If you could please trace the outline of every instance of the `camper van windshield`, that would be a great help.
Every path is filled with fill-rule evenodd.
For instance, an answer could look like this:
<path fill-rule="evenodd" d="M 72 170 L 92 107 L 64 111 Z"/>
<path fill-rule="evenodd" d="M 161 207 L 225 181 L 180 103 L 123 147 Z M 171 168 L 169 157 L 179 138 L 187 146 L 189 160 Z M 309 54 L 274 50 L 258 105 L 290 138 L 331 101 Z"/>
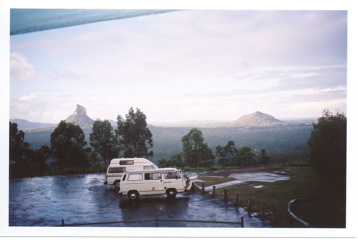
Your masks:
<path fill-rule="evenodd" d="M 134 165 L 134 160 L 121 160 L 119 164 L 120 165 Z"/>

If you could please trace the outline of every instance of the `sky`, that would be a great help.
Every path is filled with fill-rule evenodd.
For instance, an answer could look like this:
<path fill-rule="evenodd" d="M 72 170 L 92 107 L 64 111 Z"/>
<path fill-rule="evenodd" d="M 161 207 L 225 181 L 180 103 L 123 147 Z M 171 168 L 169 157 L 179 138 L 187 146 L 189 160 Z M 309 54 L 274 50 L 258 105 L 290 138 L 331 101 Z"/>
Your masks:
<path fill-rule="evenodd" d="M 146 116 L 148 123 L 214 120 L 219 121 L 233 121 L 244 115 L 259 111 L 269 114 L 279 119 L 302 118 L 318 118 L 324 110 L 347 112 L 347 11 L 239 10 L 185 10 L 138 17 L 94 23 L 64 28 L 10 36 L 10 119 L 19 118 L 35 122 L 57 123 L 66 118 L 75 110 L 77 104 L 84 106 L 92 119 L 116 119 L 118 115 L 125 116 L 131 107 L 140 109 Z"/>

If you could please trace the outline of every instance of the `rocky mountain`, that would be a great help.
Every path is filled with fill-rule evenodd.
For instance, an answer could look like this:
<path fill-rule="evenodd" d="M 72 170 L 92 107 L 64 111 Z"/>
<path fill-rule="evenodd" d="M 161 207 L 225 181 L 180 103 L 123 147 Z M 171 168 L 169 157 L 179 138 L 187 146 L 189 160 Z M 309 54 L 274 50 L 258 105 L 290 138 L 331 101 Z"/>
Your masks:
<path fill-rule="evenodd" d="M 241 116 L 239 119 L 229 124 L 229 126 L 270 126 L 279 124 L 283 124 L 284 122 L 277 119 L 270 115 L 258 111 L 251 114 Z"/>
<path fill-rule="evenodd" d="M 76 108 L 72 115 L 68 116 L 65 120 L 66 122 L 70 122 L 78 125 L 84 128 L 92 128 L 92 126 L 94 122 L 94 120 L 92 119 L 87 115 L 86 108 L 82 106 L 77 104 Z"/>

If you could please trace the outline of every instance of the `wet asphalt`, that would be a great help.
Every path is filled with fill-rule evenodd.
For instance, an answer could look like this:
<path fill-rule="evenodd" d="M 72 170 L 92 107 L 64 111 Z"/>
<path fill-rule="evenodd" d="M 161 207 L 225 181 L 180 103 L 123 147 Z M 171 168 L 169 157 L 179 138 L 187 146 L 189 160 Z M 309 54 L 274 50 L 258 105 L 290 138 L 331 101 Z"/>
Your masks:
<path fill-rule="evenodd" d="M 81 175 L 66 175 L 30 178 L 10 180 L 9 191 L 9 226 L 56 226 L 61 224 L 62 220 L 67 224 L 75 224 L 120 221 L 145 220 L 158 218 L 162 219 L 185 220 L 217 221 L 240 222 L 243 216 L 246 228 L 271 228 L 270 222 L 266 221 L 262 221 L 258 218 L 249 216 L 242 208 L 238 209 L 230 203 L 213 198 L 208 195 L 203 195 L 199 192 L 187 192 L 178 194 L 174 200 L 168 200 L 165 195 L 159 196 L 141 197 L 139 201 L 135 202 L 130 202 L 126 196 L 120 196 L 112 185 L 104 185 L 105 178 L 105 174 L 83 174 Z"/>

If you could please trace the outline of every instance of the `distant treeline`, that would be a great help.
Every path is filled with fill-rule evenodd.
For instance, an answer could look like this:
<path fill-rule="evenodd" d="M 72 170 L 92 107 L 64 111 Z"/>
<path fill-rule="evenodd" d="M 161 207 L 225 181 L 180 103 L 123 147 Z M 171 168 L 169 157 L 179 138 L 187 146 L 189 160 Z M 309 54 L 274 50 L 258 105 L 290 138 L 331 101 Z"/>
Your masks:
<path fill-rule="evenodd" d="M 260 127 L 231 127 L 209 128 L 199 128 L 202 132 L 206 142 L 210 148 L 214 151 L 216 146 L 220 145 L 224 145 L 231 140 L 235 142 L 236 147 L 248 146 L 253 150 L 259 151 L 264 148 L 272 157 L 271 163 L 283 163 L 289 161 L 294 161 L 301 160 L 307 152 L 307 144 L 312 128 L 312 124 L 297 124 L 293 123 L 284 125 Z M 147 125 L 153 135 L 153 146 L 152 150 L 155 154 L 150 158 L 156 165 L 161 158 L 169 159 L 182 150 L 182 145 L 181 138 L 190 131 L 191 127 L 162 127 Z M 55 128 L 41 129 L 24 131 L 26 135 L 26 140 L 32 149 L 37 149 L 44 145 L 50 146 L 50 136 Z M 89 136 L 92 131 L 92 128 L 83 128 L 86 138 L 86 140 L 89 144 Z"/>
<path fill-rule="evenodd" d="M 302 156 L 302 151 L 306 151 L 307 147 L 307 143 L 312 129 L 312 124 L 291 124 L 287 125 L 260 127 L 232 127 L 210 128 L 197 128 L 202 131 L 205 141 L 214 152 L 217 145 L 224 145 L 230 140 L 234 141 L 237 148 L 245 146 L 249 146 L 251 149 L 259 151 L 265 148 L 267 152 L 277 157 L 281 156 L 288 160 L 298 160 L 294 158 Z M 191 127 L 161 127 L 149 126 L 149 128 L 153 134 L 153 141 L 154 161 L 157 159 L 164 158 L 168 159 L 175 154 L 181 151 L 182 148 L 181 137 L 190 131 Z M 287 159 L 287 157 L 291 158 L 293 159 Z"/>

